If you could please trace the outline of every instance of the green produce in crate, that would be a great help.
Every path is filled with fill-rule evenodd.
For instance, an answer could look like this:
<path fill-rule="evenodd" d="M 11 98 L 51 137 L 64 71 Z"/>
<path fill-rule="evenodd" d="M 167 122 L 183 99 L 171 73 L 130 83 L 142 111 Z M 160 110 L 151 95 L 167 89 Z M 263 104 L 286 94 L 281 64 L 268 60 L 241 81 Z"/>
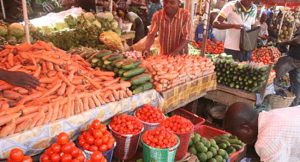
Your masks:
<path fill-rule="evenodd" d="M 148 82 L 146 83 L 145 83 L 139 86 L 133 90 L 133 94 L 137 94 L 145 91 L 153 88 L 153 87 L 152 83 Z"/>
<path fill-rule="evenodd" d="M 100 59 L 105 56 L 112 54 L 112 51 L 106 50 L 102 50 L 104 51 L 99 51 L 99 53 L 96 57 Z"/>
<path fill-rule="evenodd" d="M 137 76 L 136 76 L 131 79 L 131 84 L 134 85 L 140 85 L 150 81 L 151 79 L 151 75 L 149 74 L 141 74 Z"/>
<path fill-rule="evenodd" d="M 141 61 L 137 61 L 135 62 L 126 64 L 121 67 L 125 70 L 130 70 L 138 67 L 141 63 Z"/>
<path fill-rule="evenodd" d="M 123 74 L 124 77 L 130 78 L 143 73 L 145 72 L 145 68 L 143 67 L 140 67 L 127 71 L 124 73 Z"/>

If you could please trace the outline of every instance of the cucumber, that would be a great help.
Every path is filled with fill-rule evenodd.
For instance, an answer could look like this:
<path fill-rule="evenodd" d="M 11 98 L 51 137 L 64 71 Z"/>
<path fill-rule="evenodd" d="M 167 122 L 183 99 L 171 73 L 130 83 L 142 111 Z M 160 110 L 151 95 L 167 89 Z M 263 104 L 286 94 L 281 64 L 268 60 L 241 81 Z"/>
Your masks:
<path fill-rule="evenodd" d="M 116 63 L 115 66 L 119 68 L 121 68 L 123 65 L 128 64 L 133 62 L 133 60 L 129 59 L 124 59 L 124 60 Z"/>
<path fill-rule="evenodd" d="M 107 60 L 109 61 L 113 61 L 119 59 L 124 58 L 124 56 L 119 54 L 120 55 L 115 55 L 108 58 Z"/>
<path fill-rule="evenodd" d="M 125 77 L 121 77 L 121 80 L 128 81 L 130 78 Z"/>
<path fill-rule="evenodd" d="M 107 55 L 103 57 L 102 56 L 102 60 L 107 60 L 111 57 L 120 55 L 118 54 L 113 53 L 108 55 Z"/>
<path fill-rule="evenodd" d="M 124 77 L 130 78 L 137 75 L 142 74 L 145 70 L 145 68 L 143 67 L 139 67 L 128 71 L 124 73 L 123 74 Z"/>
<path fill-rule="evenodd" d="M 112 51 L 106 51 L 106 50 L 102 52 L 100 50 L 99 53 L 96 57 L 100 59 L 101 58 L 110 54 L 112 54 Z"/>
<path fill-rule="evenodd" d="M 118 71 L 118 75 L 121 76 L 122 76 L 125 71 L 126 70 L 121 69 Z"/>
<path fill-rule="evenodd" d="M 123 66 L 121 67 L 126 70 L 130 70 L 135 68 L 139 66 L 141 63 L 141 61 L 137 61 L 133 63 L 126 64 Z"/>
<path fill-rule="evenodd" d="M 153 87 L 152 84 L 153 83 L 147 82 L 139 86 L 133 90 L 133 94 L 137 94 L 143 92 L 152 88 Z"/>
<path fill-rule="evenodd" d="M 151 79 L 151 75 L 149 74 L 141 74 L 137 76 L 136 76 L 131 79 L 131 84 L 134 85 L 140 85 L 145 83 L 146 82 L 150 81 Z"/>
<path fill-rule="evenodd" d="M 126 59 L 120 58 L 122 59 L 117 59 L 112 62 L 112 63 L 115 67 L 117 63 L 118 64 L 120 62 L 124 61 Z"/>

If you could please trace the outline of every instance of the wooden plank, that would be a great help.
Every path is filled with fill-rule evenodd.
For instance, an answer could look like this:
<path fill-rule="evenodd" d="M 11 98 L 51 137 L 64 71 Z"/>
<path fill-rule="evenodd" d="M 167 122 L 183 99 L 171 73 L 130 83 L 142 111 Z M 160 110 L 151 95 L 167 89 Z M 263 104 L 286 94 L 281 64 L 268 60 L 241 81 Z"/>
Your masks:
<path fill-rule="evenodd" d="M 217 90 L 213 90 L 215 91 L 211 91 L 207 92 L 207 95 L 203 96 L 206 98 L 214 101 L 228 106 L 236 102 L 243 102 L 251 105 L 254 106 L 256 102 L 255 101 L 255 100 L 248 99 L 238 95 L 239 94 L 235 95 L 234 94 L 223 91 Z"/>
<path fill-rule="evenodd" d="M 251 93 L 244 91 L 236 89 L 221 85 L 218 85 L 217 88 L 217 90 L 221 91 L 226 92 L 229 94 L 231 94 L 242 97 L 243 98 L 245 98 L 251 100 L 256 100 L 256 96 L 255 93 Z"/>

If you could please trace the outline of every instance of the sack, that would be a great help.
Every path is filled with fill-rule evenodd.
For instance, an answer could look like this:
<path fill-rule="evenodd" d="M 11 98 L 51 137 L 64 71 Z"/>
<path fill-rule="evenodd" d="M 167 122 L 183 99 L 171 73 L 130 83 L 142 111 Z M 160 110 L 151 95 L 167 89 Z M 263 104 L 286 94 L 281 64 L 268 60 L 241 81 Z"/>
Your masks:
<path fill-rule="evenodd" d="M 260 27 L 256 27 L 252 29 L 247 31 L 245 29 L 241 29 L 240 42 L 240 50 L 243 51 L 251 51 L 255 49 L 256 49 L 257 45 L 257 43 L 258 35 L 260 31 Z"/>

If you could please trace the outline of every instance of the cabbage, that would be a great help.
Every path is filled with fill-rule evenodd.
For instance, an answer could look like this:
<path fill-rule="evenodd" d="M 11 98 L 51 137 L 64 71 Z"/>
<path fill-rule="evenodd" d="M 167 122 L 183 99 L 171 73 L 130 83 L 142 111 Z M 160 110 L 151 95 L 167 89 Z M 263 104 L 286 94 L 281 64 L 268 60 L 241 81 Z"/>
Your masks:
<path fill-rule="evenodd" d="M 95 18 L 94 14 L 90 12 L 87 12 L 83 14 L 83 17 L 87 20 L 91 22 L 92 22 L 96 19 Z"/>
<path fill-rule="evenodd" d="M 7 35 L 8 31 L 7 26 L 6 25 L 2 25 L 1 23 L 0 28 L 0 36 L 4 36 Z"/>
<path fill-rule="evenodd" d="M 13 23 L 9 25 L 8 29 L 8 33 L 13 36 L 17 38 L 22 37 L 25 33 L 23 25 L 19 23 Z"/>
<path fill-rule="evenodd" d="M 17 38 L 11 35 L 6 38 L 6 39 L 8 43 L 8 44 L 13 45 L 17 44 Z"/>

